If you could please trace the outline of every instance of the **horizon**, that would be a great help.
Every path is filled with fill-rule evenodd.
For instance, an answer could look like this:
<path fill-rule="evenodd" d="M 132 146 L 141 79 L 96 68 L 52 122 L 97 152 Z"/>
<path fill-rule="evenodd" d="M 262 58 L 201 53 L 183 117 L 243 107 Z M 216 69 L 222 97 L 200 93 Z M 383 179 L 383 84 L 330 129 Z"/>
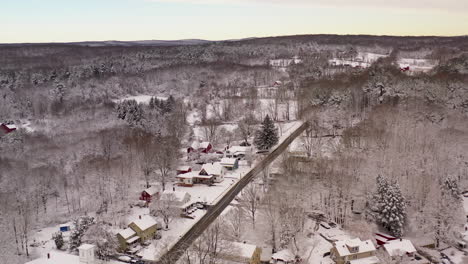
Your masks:
<path fill-rule="evenodd" d="M 114 41 L 174 40 L 196 39 L 216 41 L 298 35 L 355 35 L 390 36 L 436 36 L 445 37 L 464 36 L 468 34 L 468 4 L 452 0 L 441 3 L 435 0 L 416 0 L 410 3 L 400 0 L 389 3 L 382 1 L 356 0 L 352 2 L 339 0 L 308 2 L 304 0 L 293 0 L 283 4 L 276 0 L 258 0 L 254 1 L 238 0 L 105 0 L 93 1 L 89 0 L 66 2 L 55 0 L 26 0 L 22 3 L 14 2 L 1 3 L 5 13 L 0 18 L 0 25 L 5 31 L 0 37 L 1 44 L 91 42 Z"/>

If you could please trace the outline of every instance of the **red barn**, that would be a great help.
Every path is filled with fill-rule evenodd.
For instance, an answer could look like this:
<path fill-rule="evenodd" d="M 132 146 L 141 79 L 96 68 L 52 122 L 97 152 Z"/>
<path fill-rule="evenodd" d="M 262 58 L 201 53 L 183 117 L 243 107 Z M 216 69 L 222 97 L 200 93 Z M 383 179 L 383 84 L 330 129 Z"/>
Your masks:
<path fill-rule="evenodd" d="M 0 125 L 0 136 L 10 133 L 16 130 L 17 129 L 15 125 L 9 125 L 2 123 Z"/>
<path fill-rule="evenodd" d="M 157 186 L 153 186 L 153 187 L 148 188 L 143 191 L 142 191 L 141 195 L 139 199 L 143 201 L 150 202 L 153 197 L 158 197 L 159 195 L 159 189 Z"/>
<path fill-rule="evenodd" d="M 181 166 L 179 167 L 178 167 L 176 172 L 177 174 L 178 175 L 187 173 L 192 171 L 191 167 L 189 166 Z"/>
<path fill-rule="evenodd" d="M 197 142 L 193 142 L 191 146 L 187 149 L 187 152 L 190 153 L 196 151 L 196 152 L 207 153 L 211 151 L 212 149 L 212 144 L 209 142 L 200 142 L 202 143 Z"/>

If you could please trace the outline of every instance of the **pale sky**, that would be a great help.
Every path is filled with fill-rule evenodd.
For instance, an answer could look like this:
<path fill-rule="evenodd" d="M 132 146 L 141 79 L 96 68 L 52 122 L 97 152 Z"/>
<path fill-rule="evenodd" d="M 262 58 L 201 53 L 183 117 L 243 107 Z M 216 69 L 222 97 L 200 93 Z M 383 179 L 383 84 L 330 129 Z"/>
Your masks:
<path fill-rule="evenodd" d="M 271 36 L 303 34 L 361 34 L 384 35 L 436 35 L 443 36 L 468 35 L 468 0 L 0 0 L 0 43 L 93 41 L 108 40 L 171 40 L 196 38 L 201 39 L 216 40 Z"/>

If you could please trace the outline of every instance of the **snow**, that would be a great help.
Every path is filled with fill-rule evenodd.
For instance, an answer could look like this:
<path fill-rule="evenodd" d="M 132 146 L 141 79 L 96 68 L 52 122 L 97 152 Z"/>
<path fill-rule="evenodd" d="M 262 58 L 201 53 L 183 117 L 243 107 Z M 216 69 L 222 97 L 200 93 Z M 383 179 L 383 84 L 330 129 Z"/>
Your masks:
<path fill-rule="evenodd" d="M 166 190 L 162 193 L 161 198 L 161 200 L 165 200 L 170 194 L 173 194 L 177 202 L 185 202 L 186 200 L 190 200 L 190 194 L 186 192 L 182 191 L 178 191 Z"/>
<path fill-rule="evenodd" d="M 187 171 L 191 169 L 191 167 L 189 166 L 180 166 L 176 169 L 179 171 Z"/>
<path fill-rule="evenodd" d="M 96 247 L 94 246 L 96 245 L 88 244 L 83 244 L 77 248 L 79 249 L 77 250 L 89 250 Z"/>
<path fill-rule="evenodd" d="M 143 231 L 157 224 L 156 220 L 152 217 L 148 215 L 145 215 L 140 218 L 142 219 L 138 219 L 134 221 L 132 222 Z"/>
<path fill-rule="evenodd" d="M 136 234 L 136 232 L 130 228 L 126 228 L 124 229 L 117 234 L 119 234 L 123 237 L 122 238 L 126 240 L 127 239 L 132 236 Z"/>
<path fill-rule="evenodd" d="M 402 240 L 395 240 L 389 241 L 385 244 L 383 246 L 390 256 L 401 256 L 407 253 L 412 253 L 416 252 L 416 250 L 410 240 L 404 239 L 400 239 Z"/>
<path fill-rule="evenodd" d="M 210 175 L 222 175 L 224 167 L 222 166 L 220 162 L 214 162 L 216 163 L 211 163 L 203 164 L 202 166 L 202 170 L 205 170 L 206 173 Z"/>
<path fill-rule="evenodd" d="M 252 257 L 254 253 L 257 248 L 255 245 L 247 244 L 248 243 L 231 242 L 227 242 L 230 244 L 236 249 L 239 249 L 239 252 L 235 252 L 240 256 L 248 259 L 252 258 Z"/>
<path fill-rule="evenodd" d="M 237 159 L 235 158 L 222 158 L 220 162 L 221 165 L 226 166 L 233 166 L 235 163 Z"/>
<path fill-rule="evenodd" d="M 151 187 L 146 189 L 143 191 L 152 196 L 157 193 L 158 193 L 160 188 L 157 186 L 153 186 Z"/>
<path fill-rule="evenodd" d="M 352 264 L 379 264 L 380 262 L 380 261 L 376 256 L 372 256 L 372 257 L 363 258 L 355 260 L 350 260 L 349 263 Z"/>
<path fill-rule="evenodd" d="M 118 103 L 120 103 L 127 100 L 134 100 L 138 103 L 145 104 L 149 104 L 151 98 L 155 97 L 160 100 L 167 100 L 167 97 L 158 96 L 146 95 L 137 95 L 135 96 L 127 96 L 119 99 L 113 100 L 113 102 Z"/>
<path fill-rule="evenodd" d="M 79 256 L 71 254 L 56 250 L 51 250 L 53 251 L 47 252 L 50 254 L 50 258 L 47 258 L 46 253 L 45 256 L 25 263 L 26 264 L 80 264 L 79 257 Z M 120 264 L 124 263 L 119 261 L 113 260 L 109 260 L 111 261 L 102 261 L 99 263 L 106 264 Z M 93 245 L 90 246 L 94 247 Z"/>
<path fill-rule="evenodd" d="M 335 246 L 340 256 L 347 256 L 352 254 L 363 253 L 373 251 L 377 250 L 376 249 L 374 245 L 371 241 L 371 240 L 362 241 L 358 238 L 353 239 L 335 242 Z M 353 247 L 358 246 L 358 252 L 356 253 L 351 253 L 349 250 L 348 246 Z"/>
<path fill-rule="evenodd" d="M 46 257 L 39 258 L 25 263 L 26 264 L 74 264 L 78 264 L 79 262 L 79 258 L 78 256 L 54 250 L 54 251 L 49 252 L 50 256 L 49 260 L 46 255 Z"/>
<path fill-rule="evenodd" d="M 273 254 L 272 257 L 273 260 L 280 260 L 288 262 L 294 261 L 295 260 L 295 256 L 294 255 L 290 250 L 286 249 L 279 251 Z"/>
<path fill-rule="evenodd" d="M 448 248 L 441 251 L 441 252 L 448 256 L 453 264 L 466 264 L 466 262 L 464 262 L 464 258 L 466 258 L 465 253 L 462 251 L 452 247 L 450 247 Z"/>

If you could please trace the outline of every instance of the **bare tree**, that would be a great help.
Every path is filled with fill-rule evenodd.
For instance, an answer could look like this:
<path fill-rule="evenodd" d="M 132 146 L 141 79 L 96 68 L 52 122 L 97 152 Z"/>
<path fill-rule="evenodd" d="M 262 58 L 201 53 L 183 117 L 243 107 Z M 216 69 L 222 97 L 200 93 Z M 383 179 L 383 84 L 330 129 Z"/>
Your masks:
<path fill-rule="evenodd" d="M 181 212 L 181 208 L 178 207 L 177 202 L 176 196 L 172 193 L 167 193 L 169 194 L 163 194 L 161 198 L 158 200 L 152 201 L 150 205 L 151 213 L 156 216 L 161 216 L 164 222 L 166 230 L 168 227 L 169 229 L 169 224 L 178 216 L 179 216 Z"/>
<path fill-rule="evenodd" d="M 156 143 L 155 150 L 156 150 L 154 160 L 156 167 L 159 171 L 159 178 L 162 185 L 163 192 L 165 189 L 166 185 L 170 172 L 173 170 L 179 156 L 180 143 L 178 139 L 172 136 L 168 136 L 166 137 L 159 137 Z"/>
<path fill-rule="evenodd" d="M 246 210 L 247 214 L 252 221 L 252 225 L 255 230 L 255 224 L 257 213 L 257 212 L 259 205 L 260 197 L 258 193 L 258 191 L 254 183 L 251 183 L 243 190 L 241 198 L 241 206 L 242 206 L 244 210 Z"/>
<path fill-rule="evenodd" d="M 218 133 L 219 127 L 221 124 L 221 122 L 217 119 L 211 118 L 213 119 L 208 119 L 203 122 L 202 122 L 201 126 L 202 125 L 206 140 L 212 142 L 216 141 L 216 138 Z"/>

